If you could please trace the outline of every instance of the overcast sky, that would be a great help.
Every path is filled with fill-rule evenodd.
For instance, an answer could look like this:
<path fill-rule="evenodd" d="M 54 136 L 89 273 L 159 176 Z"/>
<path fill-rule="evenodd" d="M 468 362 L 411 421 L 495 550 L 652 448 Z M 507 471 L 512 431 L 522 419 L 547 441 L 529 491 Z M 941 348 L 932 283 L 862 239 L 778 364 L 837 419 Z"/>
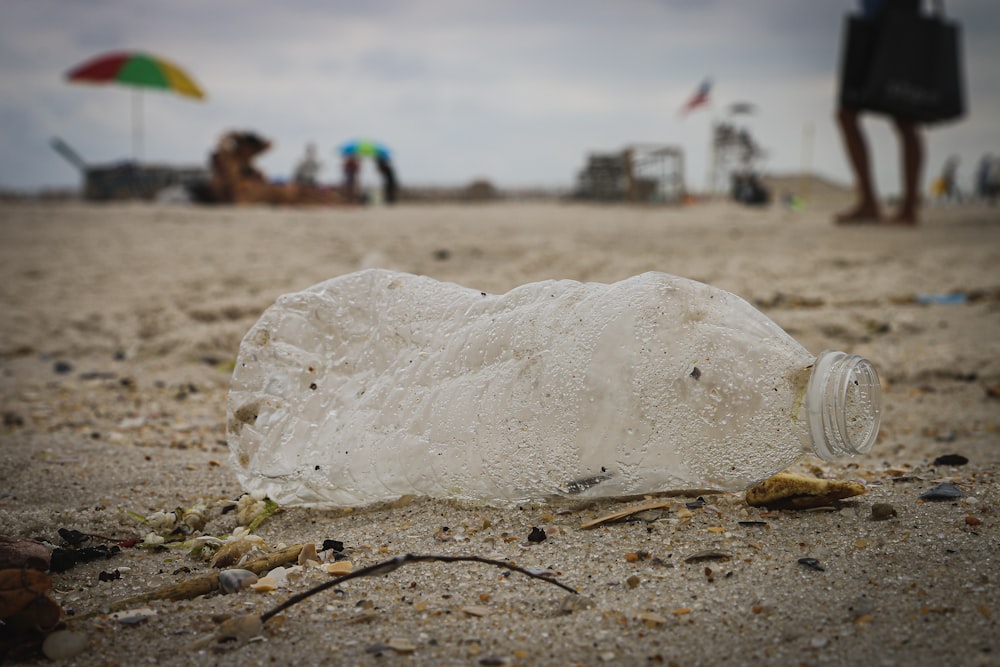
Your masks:
<path fill-rule="evenodd" d="M 325 165 L 321 180 L 340 180 L 336 146 L 357 136 L 377 139 L 391 147 L 402 184 L 461 184 L 483 177 L 501 186 L 571 186 L 589 151 L 613 151 L 635 141 L 673 144 L 685 149 L 687 187 L 699 190 L 705 186 L 711 122 L 725 118 L 730 103 L 754 102 L 758 113 L 740 119 L 770 153 L 763 167 L 770 172 L 798 171 L 807 160 L 815 171 L 848 183 L 847 167 L 832 118 L 843 16 L 855 4 L 847 0 L 400 0 L 347 2 L 335 0 L 86 0 L 4 0 L 0 5 L 0 188 L 31 188 L 79 184 L 79 173 L 49 147 L 52 137 L 62 137 L 91 164 L 128 159 L 132 153 L 132 90 L 122 87 L 66 84 L 65 72 L 104 50 L 139 49 L 163 56 L 184 68 L 208 93 L 204 102 L 158 91 L 143 94 L 143 160 L 182 165 L 203 163 L 220 134 L 230 128 L 251 129 L 275 141 L 259 164 L 271 178 L 287 177 L 309 142 L 315 142 Z M 928 134 L 928 182 L 950 154 L 960 155 L 963 186 L 984 152 L 1000 153 L 1000 8 L 996 0 L 950 0 L 947 9 L 964 27 L 970 114 L 962 122 L 932 129 Z M 869 120 L 880 189 L 898 191 L 898 157 L 893 133 L 884 120 Z M 713 78 L 712 105 L 682 117 L 677 113 L 705 77 Z M 803 145 L 811 127 L 812 150 Z"/>

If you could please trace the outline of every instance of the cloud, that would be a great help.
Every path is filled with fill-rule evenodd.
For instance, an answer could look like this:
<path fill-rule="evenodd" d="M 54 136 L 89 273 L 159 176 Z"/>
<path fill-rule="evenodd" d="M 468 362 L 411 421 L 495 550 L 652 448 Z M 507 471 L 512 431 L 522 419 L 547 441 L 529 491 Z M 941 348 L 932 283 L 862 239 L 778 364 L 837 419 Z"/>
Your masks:
<path fill-rule="evenodd" d="M 760 111 L 746 121 L 772 154 L 765 167 L 781 171 L 800 167 L 805 127 L 815 128 L 814 167 L 847 181 L 846 163 L 831 120 L 843 14 L 852 3 L 804 3 L 794 0 L 688 2 L 683 0 L 579 1 L 475 3 L 453 0 L 347 2 L 314 0 L 139 3 L 123 0 L 16 0 L 0 4 L 0 186 L 32 187 L 78 181 L 78 174 L 47 147 L 52 135 L 63 136 L 93 162 L 125 159 L 131 152 L 131 95 L 126 89 L 67 86 L 62 73 L 80 61 L 107 49 L 140 48 L 164 55 L 187 69 L 209 94 L 205 104 L 151 91 L 142 97 L 146 159 L 184 164 L 202 162 L 219 134 L 230 127 L 253 128 L 276 142 L 261 164 L 270 175 L 288 174 L 308 141 L 316 141 L 332 167 L 336 145 L 356 136 L 371 136 L 392 144 L 404 182 L 464 182 L 476 175 L 503 184 L 570 184 L 589 150 L 613 150 L 635 140 L 680 144 L 688 154 L 688 182 L 700 188 L 707 165 L 709 125 L 731 101 L 754 101 Z M 947 149 L 973 156 L 997 136 L 1000 22 L 990 0 L 953 0 L 947 8 L 966 25 L 972 113 L 967 121 L 931 133 L 929 172 Z M 714 77 L 713 107 L 681 120 L 675 113 L 705 76 Z M 894 137 L 873 121 L 873 144 L 880 153 L 880 181 L 895 182 Z"/>

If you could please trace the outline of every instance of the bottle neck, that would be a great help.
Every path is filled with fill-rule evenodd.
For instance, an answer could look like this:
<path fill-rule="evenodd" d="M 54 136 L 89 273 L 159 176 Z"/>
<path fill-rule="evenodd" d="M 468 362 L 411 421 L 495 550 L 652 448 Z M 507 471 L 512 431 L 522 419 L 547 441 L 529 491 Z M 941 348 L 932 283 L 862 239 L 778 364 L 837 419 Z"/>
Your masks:
<path fill-rule="evenodd" d="M 872 448 L 879 430 L 881 414 L 881 387 L 877 373 L 871 362 L 859 356 L 828 350 L 821 353 L 815 361 L 805 396 L 808 423 L 815 453 L 822 458 L 828 460 L 865 454 Z"/>

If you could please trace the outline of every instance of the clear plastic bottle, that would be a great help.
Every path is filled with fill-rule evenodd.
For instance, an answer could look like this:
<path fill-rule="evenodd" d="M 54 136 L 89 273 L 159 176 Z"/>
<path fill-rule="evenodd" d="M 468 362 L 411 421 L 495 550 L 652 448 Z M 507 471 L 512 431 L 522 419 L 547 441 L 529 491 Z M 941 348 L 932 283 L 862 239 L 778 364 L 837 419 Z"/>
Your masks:
<path fill-rule="evenodd" d="M 880 416 L 881 389 L 873 366 L 862 358 L 828 350 L 815 357 L 745 300 L 712 286 L 661 273 L 647 273 L 613 284 L 549 281 L 525 285 L 500 296 L 425 277 L 374 269 L 342 276 L 278 299 L 243 339 L 232 380 L 228 406 L 228 436 L 234 466 L 244 487 L 285 505 L 358 506 L 410 494 L 494 501 L 519 501 L 556 495 L 615 496 L 688 488 L 742 489 L 783 469 L 805 453 L 829 459 L 868 452 L 876 438 Z"/>

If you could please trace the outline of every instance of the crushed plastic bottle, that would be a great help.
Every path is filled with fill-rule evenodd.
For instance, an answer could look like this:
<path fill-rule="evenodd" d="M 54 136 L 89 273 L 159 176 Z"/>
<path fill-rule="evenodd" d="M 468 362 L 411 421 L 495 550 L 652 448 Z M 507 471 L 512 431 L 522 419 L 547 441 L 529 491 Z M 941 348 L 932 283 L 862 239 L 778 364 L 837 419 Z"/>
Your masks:
<path fill-rule="evenodd" d="M 499 296 L 424 277 L 373 268 L 339 277 L 278 299 L 245 336 L 240 348 L 228 399 L 228 438 L 236 471 L 246 491 L 266 494 L 281 505 L 356 506 L 414 495 L 504 502 L 559 496 L 614 496 L 690 488 L 742 489 L 781 470 L 806 453 L 829 459 L 867 453 L 878 435 L 881 388 L 874 367 L 863 358 L 829 350 L 816 357 L 743 299 L 712 286 L 661 273 L 647 273 L 613 284 L 548 281 L 525 285 Z"/>

